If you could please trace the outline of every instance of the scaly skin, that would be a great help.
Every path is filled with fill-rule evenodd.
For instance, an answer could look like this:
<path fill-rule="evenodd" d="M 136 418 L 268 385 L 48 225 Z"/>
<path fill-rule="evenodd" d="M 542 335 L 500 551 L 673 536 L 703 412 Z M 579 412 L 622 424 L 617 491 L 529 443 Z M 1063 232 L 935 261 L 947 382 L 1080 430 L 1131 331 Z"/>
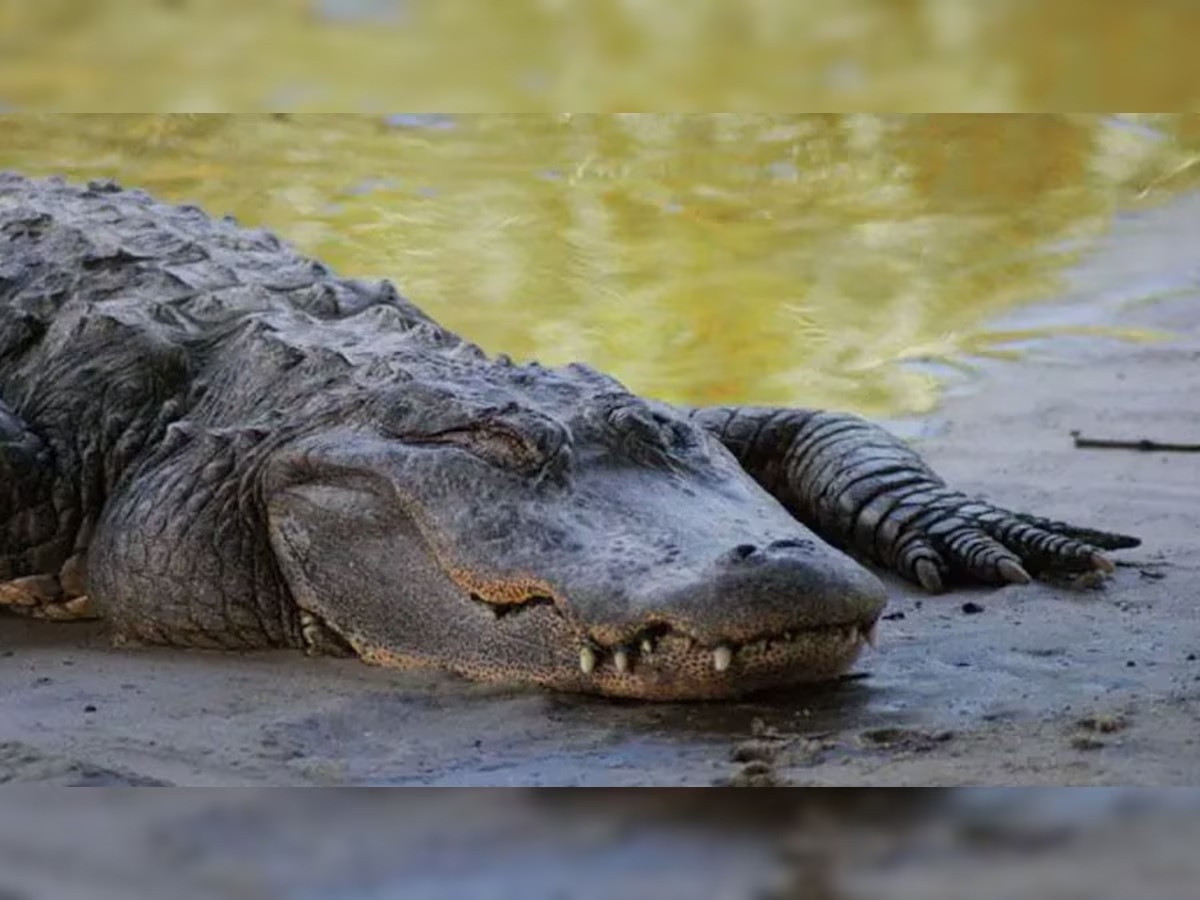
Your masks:
<path fill-rule="evenodd" d="M 825 412 L 739 408 L 681 410 L 634 396 L 616 381 L 581 365 L 552 370 L 488 355 L 430 320 L 390 286 L 341 279 L 270 236 L 102 182 L 82 188 L 0 174 L 0 607 L 46 618 L 104 617 L 120 641 L 229 648 L 295 647 L 395 666 L 439 666 L 479 678 L 650 699 L 724 698 L 775 685 L 833 678 L 853 663 L 886 603 L 882 583 L 838 547 L 937 591 L 956 578 L 999 583 L 1110 566 L 1098 550 L 1132 546 L 1136 540 L 1007 512 L 951 490 L 905 444 L 857 417 Z"/>

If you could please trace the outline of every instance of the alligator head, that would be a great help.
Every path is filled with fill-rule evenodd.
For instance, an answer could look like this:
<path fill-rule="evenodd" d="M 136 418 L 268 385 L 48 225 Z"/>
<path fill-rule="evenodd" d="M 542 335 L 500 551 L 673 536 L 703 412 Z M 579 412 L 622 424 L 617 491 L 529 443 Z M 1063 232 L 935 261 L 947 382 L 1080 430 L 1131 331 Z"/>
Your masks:
<path fill-rule="evenodd" d="M 671 408 L 635 398 L 614 381 L 579 365 L 557 370 L 480 361 L 456 363 L 444 378 L 421 378 L 372 392 L 371 398 L 276 450 L 263 479 L 272 546 L 292 595 L 305 614 L 338 636 L 365 660 L 382 665 L 443 667 L 477 678 L 648 699 L 717 698 L 778 685 L 830 679 L 845 671 L 869 639 L 885 600 L 877 578 L 811 534 L 749 477 L 722 444 Z"/>

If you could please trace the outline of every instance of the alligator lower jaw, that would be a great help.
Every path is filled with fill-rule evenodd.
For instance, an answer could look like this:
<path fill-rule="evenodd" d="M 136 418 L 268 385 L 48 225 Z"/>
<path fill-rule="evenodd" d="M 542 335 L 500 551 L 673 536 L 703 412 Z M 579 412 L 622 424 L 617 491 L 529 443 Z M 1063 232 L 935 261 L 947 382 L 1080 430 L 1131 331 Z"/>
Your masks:
<path fill-rule="evenodd" d="M 353 642 L 361 660 L 382 667 L 405 669 L 432 667 L 449 669 L 474 680 L 514 685 L 524 683 L 579 693 L 655 701 L 683 701 L 728 699 L 786 686 L 834 681 L 851 667 L 866 644 L 873 643 L 874 623 L 809 629 L 739 644 L 724 644 L 730 660 L 722 666 L 716 662 L 721 650 L 703 646 L 688 636 L 674 631 L 658 636 L 648 653 L 642 646 L 635 662 L 627 657 L 620 662 L 621 650 L 591 643 L 577 657 L 530 661 L 527 665 L 503 664 L 480 664 L 466 659 L 452 660 L 429 658 L 425 654 L 398 652 Z"/>
<path fill-rule="evenodd" d="M 618 643 L 608 643 L 580 633 L 548 604 L 540 604 L 517 615 L 488 619 L 491 636 L 486 642 L 523 650 L 522 659 L 506 654 L 468 652 L 447 658 L 423 652 L 383 648 L 351 639 L 354 649 L 365 662 L 391 668 L 431 667 L 449 669 L 474 680 L 512 685 L 531 684 L 572 692 L 655 701 L 715 700 L 733 698 L 770 689 L 836 680 L 854 664 L 866 644 L 874 644 L 875 622 L 805 628 L 743 641 L 711 644 L 665 624 L 652 625 Z M 505 640 L 505 633 L 517 628 L 529 628 L 519 643 Z"/>
<path fill-rule="evenodd" d="M 614 648 L 591 643 L 580 650 L 580 670 L 570 687 L 581 692 L 653 700 L 688 700 L 723 699 L 790 685 L 830 681 L 845 673 L 858 658 L 865 644 L 874 644 L 875 623 L 867 623 L 804 629 L 736 644 L 706 646 L 679 631 L 666 631 L 650 641 L 640 641 L 635 650 L 626 645 Z"/>

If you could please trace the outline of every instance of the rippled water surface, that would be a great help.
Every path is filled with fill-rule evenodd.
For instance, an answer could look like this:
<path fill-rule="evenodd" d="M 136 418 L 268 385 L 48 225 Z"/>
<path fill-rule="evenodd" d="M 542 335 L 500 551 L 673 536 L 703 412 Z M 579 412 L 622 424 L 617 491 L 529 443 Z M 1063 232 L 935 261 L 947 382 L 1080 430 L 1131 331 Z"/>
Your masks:
<path fill-rule="evenodd" d="M 459 115 L 283 116 L 0 116 L 0 168 L 81 178 L 104 175 L 275 230 L 349 275 L 388 277 L 434 317 L 489 349 L 553 364 L 583 359 L 614 374 L 639 391 L 674 401 L 822 404 L 876 414 L 920 413 L 938 400 L 936 368 L 907 364 L 928 361 L 958 364 L 975 354 L 1006 354 L 1017 333 L 988 330 L 996 315 L 1062 293 L 1065 274 L 1121 212 L 1162 201 L 1194 185 L 1200 157 L 1200 119 L 1187 116 L 1143 116 Z"/>

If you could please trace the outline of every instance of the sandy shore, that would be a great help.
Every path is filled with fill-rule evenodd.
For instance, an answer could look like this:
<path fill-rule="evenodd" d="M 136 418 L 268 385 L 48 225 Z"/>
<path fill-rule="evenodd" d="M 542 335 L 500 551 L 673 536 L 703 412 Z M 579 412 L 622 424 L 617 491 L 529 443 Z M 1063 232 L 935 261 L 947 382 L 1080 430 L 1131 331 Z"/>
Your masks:
<path fill-rule="evenodd" d="M 286 652 L 243 655 L 110 648 L 102 627 L 0 619 L 0 782 L 225 785 L 330 784 L 708 784 L 725 779 L 827 784 L 1200 784 L 1200 454 L 1073 449 L 1069 431 L 1104 437 L 1200 442 L 1200 198 L 1186 198 L 1170 208 L 1128 219 L 1078 273 L 1070 296 L 1036 314 L 1076 322 L 1100 314 L 1105 324 L 1170 331 L 1171 340 L 1150 344 L 1064 339 L 1036 345 L 1022 364 L 989 364 L 982 380 L 954 393 L 937 416 L 922 424 L 921 448 L 954 484 L 1010 506 L 1141 535 L 1144 547 L 1119 555 L 1123 565 L 1102 589 L 1071 591 L 1039 584 L 923 599 L 896 583 L 879 651 L 861 660 L 862 678 L 825 690 L 734 704 L 651 706 L 485 688 L 440 675 L 400 674 L 339 660 L 311 660 Z M 1172 295 L 1149 304 L 1126 301 L 1164 291 Z M 968 599 L 983 611 L 963 612 Z"/>

